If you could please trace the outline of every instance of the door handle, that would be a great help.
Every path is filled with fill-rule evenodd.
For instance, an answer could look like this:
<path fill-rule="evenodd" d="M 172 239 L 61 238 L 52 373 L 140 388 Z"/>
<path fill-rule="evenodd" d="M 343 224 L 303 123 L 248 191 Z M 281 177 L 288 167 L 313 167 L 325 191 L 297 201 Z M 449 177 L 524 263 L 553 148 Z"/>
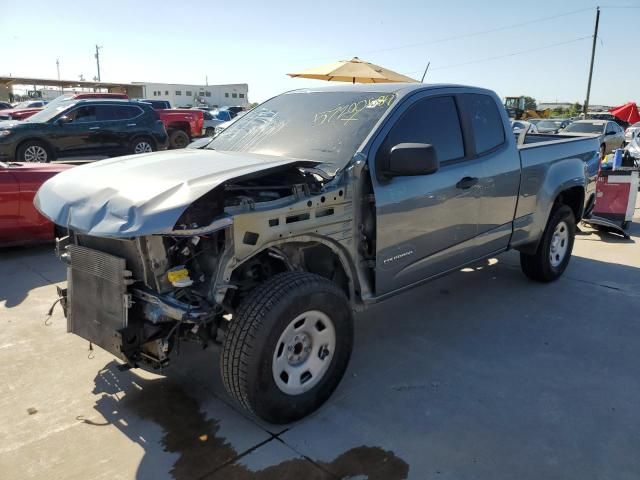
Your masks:
<path fill-rule="evenodd" d="M 460 180 L 460 181 L 456 183 L 456 188 L 465 190 L 470 188 L 476 185 L 479 181 L 480 180 L 476 177 L 465 177 Z"/>
<path fill-rule="evenodd" d="M 135 123 L 131 123 L 126 125 L 128 126 L 126 127 L 132 127 L 138 125 Z"/>
<path fill-rule="evenodd" d="M 101 128 L 98 126 L 94 126 L 96 127 L 90 127 L 89 130 L 98 130 Z"/>

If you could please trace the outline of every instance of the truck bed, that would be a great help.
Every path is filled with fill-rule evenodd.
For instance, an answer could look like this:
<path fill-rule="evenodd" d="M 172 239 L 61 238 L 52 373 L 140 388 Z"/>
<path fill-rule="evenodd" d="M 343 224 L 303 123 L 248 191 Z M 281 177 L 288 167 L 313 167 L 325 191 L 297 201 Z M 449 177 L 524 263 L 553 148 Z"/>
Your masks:
<path fill-rule="evenodd" d="M 527 134 L 524 139 L 524 143 L 517 146 L 521 164 L 521 176 L 520 189 L 514 222 L 513 244 L 526 243 L 526 238 L 539 238 L 544 228 L 551 207 L 558 192 L 579 184 L 585 191 L 585 203 L 590 204 L 595 198 L 595 182 L 600 162 L 599 149 L 600 147 L 598 137 L 580 137 L 557 134 Z M 559 182 L 559 178 L 571 180 L 577 184 L 566 185 Z"/>

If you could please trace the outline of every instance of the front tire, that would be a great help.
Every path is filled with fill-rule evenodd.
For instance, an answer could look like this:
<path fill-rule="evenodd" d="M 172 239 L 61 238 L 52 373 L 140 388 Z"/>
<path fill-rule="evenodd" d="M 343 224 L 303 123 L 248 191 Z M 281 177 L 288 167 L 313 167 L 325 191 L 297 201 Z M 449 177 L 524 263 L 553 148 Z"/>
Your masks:
<path fill-rule="evenodd" d="M 133 154 L 150 153 L 155 151 L 154 142 L 150 138 L 144 137 L 137 137 L 131 141 L 130 148 L 130 153 Z"/>
<path fill-rule="evenodd" d="M 16 153 L 17 161 L 33 163 L 49 163 L 52 159 L 53 156 L 48 146 L 43 142 L 35 140 L 29 140 L 20 145 Z"/>
<path fill-rule="evenodd" d="M 529 278 L 541 282 L 551 282 L 557 279 L 562 275 L 570 260 L 575 238 L 576 226 L 575 216 L 571 208 L 566 205 L 561 205 L 553 210 L 537 249 L 533 256 L 520 252 L 520 261 L 522 270 Z"/>
<path fill-rule="evenodd" d="M 353 341 L 353 325 L 351 308 L 343 291 L 335 284 L 317 275 L 304 272 L 287 272 L 276 275 L 254 290 L 242 303 L 230 323 L 222 350 L 221 367 L 222 376 L 226 389 L 244 408 L 266 421 L 277 424 L 288 423 L 299 419 L 318 409 L 331 395 L 344 375 L 351 353 Z"/>

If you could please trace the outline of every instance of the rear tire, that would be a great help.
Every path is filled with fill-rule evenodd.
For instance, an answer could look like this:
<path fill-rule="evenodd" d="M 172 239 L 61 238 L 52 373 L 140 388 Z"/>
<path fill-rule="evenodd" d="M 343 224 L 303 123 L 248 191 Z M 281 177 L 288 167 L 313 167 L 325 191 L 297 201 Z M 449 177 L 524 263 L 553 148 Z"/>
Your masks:
<path fill-rule="evenodd" d="M 137 137 L 132 140 L 129 149 L 131 154 L 151 153 L 156 150 L 154 141 L 147 137 Z"/>
<path fill-rule="evenodd" d="M 287 272 L 276 275 L 255 289 L 242 303 L 230 323 L 223 347 L 220 365 L 225 388 L 244 408 L 266 421 L 277 424 L 288 423 L 299 419 L 316 410 L 331 396 L 344 374 L 351 354 L 353 339 L 352 311 L 344 292 L 335 284 L 320 276 L 304 272 Z"/>
<path fill-rule="evenodd" d="M 21 162 L 38 163 L 48 163 L 53 159 L 53 155 L 49 147 L 43 142 L 35 140 L 28 140 L 20 145 L 16 153 L 16 160 Z"/>
<path fill-rule="evenodd" d="M 188 135 L 184 131 L 180 130 L 172 130 L 169 135 L 169 144 L 171 149 L 179 149 L 184 148 L 190 143 L 190 139 Z"/>
<path fill-rule="evenodd" d="M 561 205 L 552 211 L 536 252 L 532 255 L 520 252 L 520 261 L 522 270 L 529 278 L 541 282 L 552 282 L 561 276 L 569 263 L 574 243 L 576 228 L 575 216 L 571 208 L 566 205 Z"/>
<path fill-rule="evenodd" d="M 213 127 L 207 127 L 205 130 L 205 135 L 209 137 L 213 137 L 215 134 L 215 128 Z"/>

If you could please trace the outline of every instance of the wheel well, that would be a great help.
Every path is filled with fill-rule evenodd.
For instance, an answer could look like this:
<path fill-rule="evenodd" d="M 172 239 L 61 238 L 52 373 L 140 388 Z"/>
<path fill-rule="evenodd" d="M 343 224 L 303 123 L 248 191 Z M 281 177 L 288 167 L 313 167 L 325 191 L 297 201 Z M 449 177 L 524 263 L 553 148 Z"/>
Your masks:
<path fill-rule="evenodd" d="M 55 159 L 56 154 L 55 150 L 51 144 L 47 141 L 43 139 L 35 137 L 30 137 L 32 138 L 27 138 L 19 142 L 16 147 L 14 154 L 14 158 L 18 159 L 17 158 L 17 153 L 21 146 L 28 142 L 32 141 L 42 143 L 47 147 L 53 158 L 54 157 Z"/>
<path fill-rule="evenodd" d="M 560 193 L 557 197 L 554 203 L 554 207 L 558 205 L 566 205 L 570 207 L 574 214 L 577 223 L 581 220 L 583 213 L 585 191 L 582 187 L 572 187 Z"/>
<path fill-rule="evenodd" d="M 229 299 L 229 304 L 236 307 L 247 294 L 257 286 L 278 273 L 289 271 L 304 271 L 322 276 L 339 286 L 351 301 L 353 295 L 350 276 L 345 269 L 339 256 L 330 248 L 323 244 L 315 242 L 296 242 L 266 249 L 242 264 L 232 273 L 231 280 L 232 284 L 238 285 L 238 289 L 232 291 L 233 298 Z"/>
<path fill-rule="evenodd" d="M 157 147 L 156 141 L 153 137 L 149 135 L 141 134 L 142 135 L 137 135 L 133 137 L 130 143 L 132 144 L 137 141 L 141 139 L 145 139 L 151 142 L 152 146 Z"/>
<path fill-rule="evenodd" d="M 182 131 L 190 137 L 190 125 L 186 122 L 172 122 L 168 124 L 167 123 L 166 128 L 169 134 L 171 130 L 180 130 Z"/>

